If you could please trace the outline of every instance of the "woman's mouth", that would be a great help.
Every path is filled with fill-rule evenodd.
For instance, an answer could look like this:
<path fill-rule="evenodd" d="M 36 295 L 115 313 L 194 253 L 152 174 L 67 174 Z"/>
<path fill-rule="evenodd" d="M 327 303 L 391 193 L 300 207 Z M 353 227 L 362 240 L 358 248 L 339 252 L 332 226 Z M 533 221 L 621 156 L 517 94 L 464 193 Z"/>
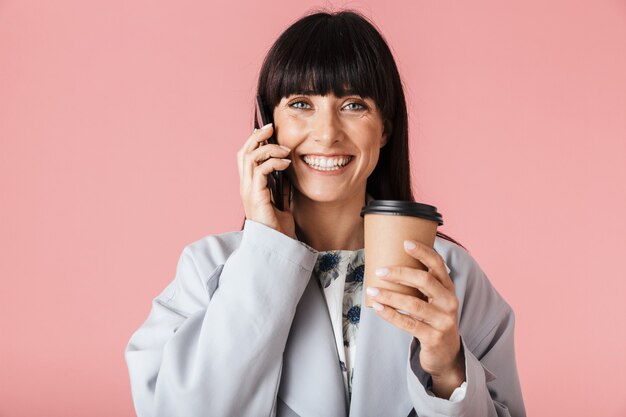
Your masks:
<path fill-rule="evenodd" d="M 322 157 L 311 155 L 305 155 L 300 157 L 310 169 L 319 173 L 338 174 L 346 170 L 346 166 L 354 159 L 354 156 L 350 155 L 327 157 Z"/>

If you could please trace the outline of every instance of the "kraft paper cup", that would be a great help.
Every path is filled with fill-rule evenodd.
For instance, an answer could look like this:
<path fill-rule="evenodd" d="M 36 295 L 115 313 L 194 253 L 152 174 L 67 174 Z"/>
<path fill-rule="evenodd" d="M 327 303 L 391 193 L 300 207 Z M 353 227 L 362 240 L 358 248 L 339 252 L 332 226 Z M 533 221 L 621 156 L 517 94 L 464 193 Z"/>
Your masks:
<path fill-rule="evenodd" d="M 433 247 L 438 226 L 443 225 L 442 217 L 435 206 L 410 201 L 390 200 L 372 200 L 362 209 L 360 214 L 364 219 L 365 267 L 364 288 L 373 287 L 393 290 L 404 294 L 413 295 L 425 300 L 427 299 L 420 291 L 414 288 L 382 280 L 374 274 L 375 270 L 381 267 L 404 266 L 427 270 L 427 267 L 406 252 L 403 245 L 404 240 L 415 240 Z M 365 306 L 372 307 L 372 298 L 365 293 Z"/>

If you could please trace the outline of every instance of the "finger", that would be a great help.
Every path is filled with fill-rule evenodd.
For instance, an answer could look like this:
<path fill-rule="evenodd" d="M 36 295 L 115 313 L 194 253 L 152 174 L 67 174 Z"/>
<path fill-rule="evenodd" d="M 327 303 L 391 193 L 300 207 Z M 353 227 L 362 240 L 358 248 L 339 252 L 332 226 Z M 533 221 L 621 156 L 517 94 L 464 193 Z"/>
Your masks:
<path fill-rule="evenodd" d="M 284 158 L 288 156 L 291 151 L 291 149 L 274 144 L 266 144 L 244 155 L 242 163 L 243 169 L 243 177 L 250 180 L 252 179 L 253 171 L 260 162 L 263 162 L 271 158 Z"/>
<path fill-rule="evenodd" d="M 409 267 L 397 266 L 386 268 L 389 272 L 387 275 L 379 277 L 380 279 L 416 288 L 428 297 L 428 301 L 445 312 L 452 314 L 458 314 L 458 300 L 454 291 L 445 288 L 439 279 L 429 272 Z"/>
<path fill-rule="evenodd" d="M 236 155 L 237 159 L 239 175 L 242 180 L 245 173 L 244 164 L 244 160 L 249 147 L 254 140 L 254 137 L 258 129 L 255 128 L 253 132 L 246 140 L 238 151 Z"/>
<path fill-rule="evenodd" d="M 392 266 L 385 269 L 389 272 L 385 275 L 379 276 L 380 279 L 416 288 L 429 298 L 435 300 L 444 298 L 450 295 L 450 291 L 435 277 L 431 273 L 415 268 L 403 266 Z"/>
<path fill-rule="evenodd" d="M 374 309 L 378 315 L 395 326 L 410 333 L 420 340 L 425 340 L 429 339 L 429 335 L 435 330 L 428 324 L 420 321 L 410 316 L 400 313 L 395 309 L 393 307 L 375 302 Z"/>
<path fill-rule="evenodd" d="M 245 152 L 250 152 L 259 147 L 260 143 L 268 139 L 272 136 L 273 130 L 273 126 L 270 122 L 270 124 L 266 125 L 259 129 L 256 129 L 246 142 L 244 146 Z"/>
<path fill-rule="evenodd" d="M 251 173 L 249 170 L 250 167 L 245 167 L 246 155 L 258 147 L 260 143 L 267 140 L 271 135 L 273 128 L 273 124 L 269 124 L 259 129 L 254 129 L 253 133 L 247 139 L 237 153 L 238 166 L 240 178 L 251 178 Z"/>
<path fill-rule="evenodd" d="M 291 149 L 275 144 L 267 144 L 260 147 L 248 153 L 248 157 L 255 163 L 263 162 L 271 157 L 281 158 L 285 158 L 290 153 Z"/>
<path fill-rule="evenodd" d="M 287 168 L 290 164 L 292 160 L 284 159 L 270 158 L 255 168 L 252 180 L 253 190 L 263 190 L 267 185 L 267 176 L 275 170 L 281 171 Z"/>
<path fill-rule="evenodd" d="M 400 293 L 390 290 L 368 287 L 367 292 L 377 302 L 384 305 L 390 306 L 405 313 L 418 320 L 426 323 L 439 330 L 445 330 L 452 320 L 444 313 L 434 306 L 414 296 Z"/>
<path fill-rule="evenodd" d="M 404 242 L 412 243 L 412 245 L 405 243 L 405 251 L 418 260 L 428 268 L 428 271 L 432 273 L 442 284 L 446 288 L 454 292 L 454 285 L 447 272 L 443 259 L 434 249 L 423 243 L 413 240 L 408 240 Z"/>

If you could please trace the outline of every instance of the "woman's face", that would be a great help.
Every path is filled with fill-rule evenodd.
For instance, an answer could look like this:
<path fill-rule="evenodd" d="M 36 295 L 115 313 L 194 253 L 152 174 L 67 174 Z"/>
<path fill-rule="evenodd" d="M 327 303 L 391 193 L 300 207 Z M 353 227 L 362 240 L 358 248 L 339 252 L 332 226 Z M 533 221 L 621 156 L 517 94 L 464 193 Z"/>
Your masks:
<path fill-rule="evenodd" d="M 279 144 L 291 148 L 290 158 L 292 162 L 287 170 L 288 176 L 292 183 L 299 192 L 316 201 L 325 202 L 344 200 L 350 197 L 363 197 L 367 179 L 374 169 L 377 163 L 381 147 L 385 145 L 387 138 L 383 133 L 383 119 L 373 100 L 369 98 L 364 99 L 357 95 L 338 97 L 331 94 L 326 96 L 314 95 L 293 95 L 283 98 L 274 110 L 274 124 Z"/>

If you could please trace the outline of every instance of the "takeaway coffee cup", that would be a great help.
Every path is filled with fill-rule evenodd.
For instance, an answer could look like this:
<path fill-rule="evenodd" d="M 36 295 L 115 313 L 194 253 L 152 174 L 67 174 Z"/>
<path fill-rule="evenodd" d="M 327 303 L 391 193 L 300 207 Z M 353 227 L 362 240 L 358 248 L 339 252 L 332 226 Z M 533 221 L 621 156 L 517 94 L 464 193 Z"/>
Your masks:
<path fill-rule="evenodd" d="M 382 280 L 375 275 L 374 271 L 380 267 L 399 266 L 406 266 L 426 270 L 426 266 L 410 255 L 404 250 L 403 242 L 408 239 L 418 241 L 433 248 L 438 226 L 443 225 L 442 217 L 435 206 L 410 201 L 390 200 L 371 200 L 361 211 L 360 215 L 364 218 L 365 268 L 364 289 L 369 286 L 393 290 L 402 293 L 427 299 L 420 291 L 414 288 Z M 372 308 L 372 300 L 369 295 L 365 294 L 365 305 Z"/>

